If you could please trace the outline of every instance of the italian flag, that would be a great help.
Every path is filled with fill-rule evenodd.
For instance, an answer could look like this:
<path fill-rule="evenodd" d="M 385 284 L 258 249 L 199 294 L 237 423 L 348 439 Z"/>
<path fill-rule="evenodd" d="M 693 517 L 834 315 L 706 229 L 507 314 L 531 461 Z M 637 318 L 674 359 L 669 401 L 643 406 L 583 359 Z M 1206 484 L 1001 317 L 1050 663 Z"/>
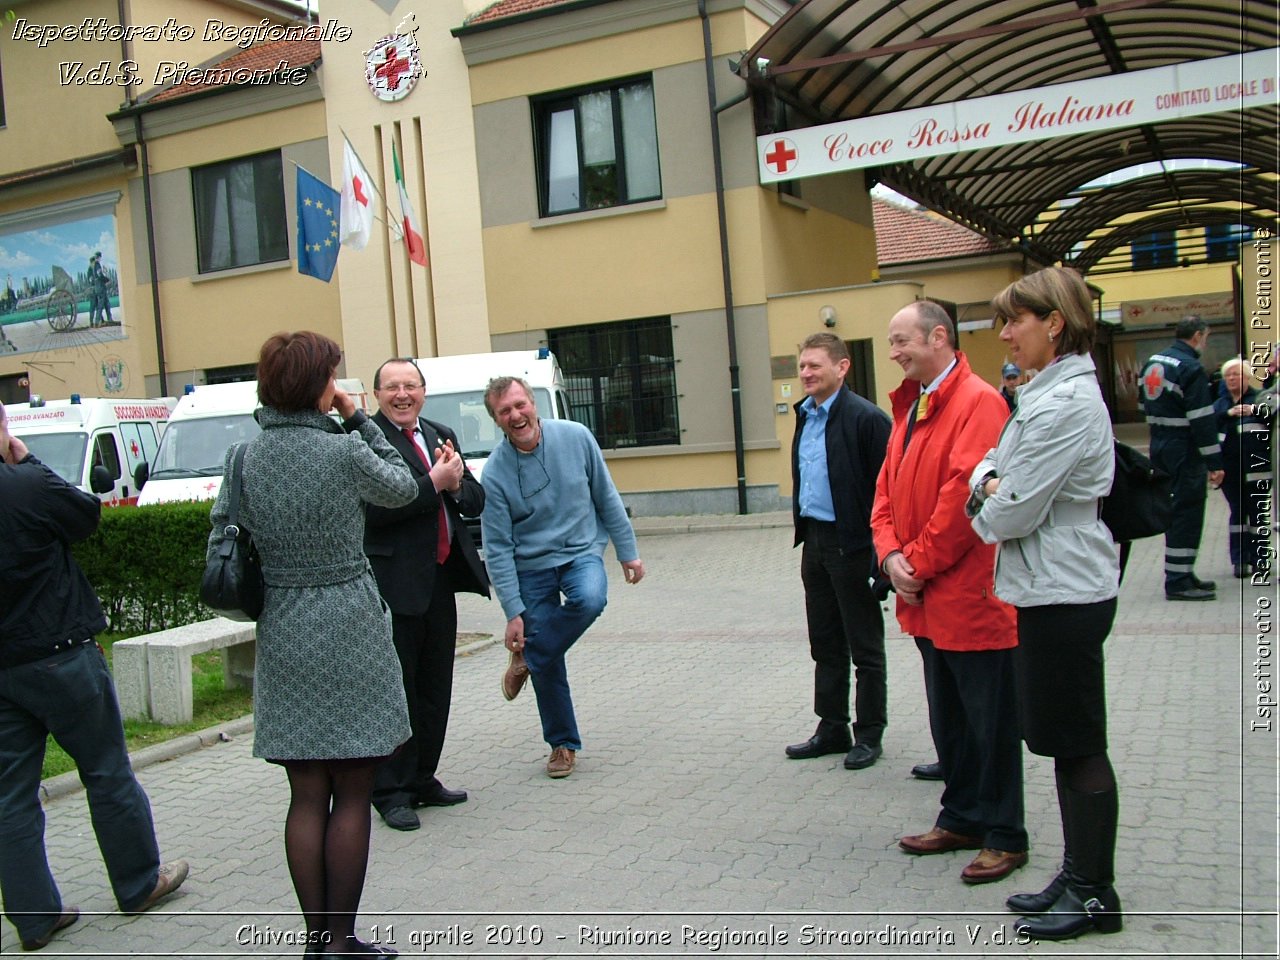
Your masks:
<path fill-rule="evenodd" d="M 395 180 L 397 184 L 402 212 L 402 226 L 409 257 L 411 261 L 425 267 L 428 263 L 424 239 L 420 228 L 416 222 L 407 191 L 397 149 L 393 141 L 393 160 Z"/>

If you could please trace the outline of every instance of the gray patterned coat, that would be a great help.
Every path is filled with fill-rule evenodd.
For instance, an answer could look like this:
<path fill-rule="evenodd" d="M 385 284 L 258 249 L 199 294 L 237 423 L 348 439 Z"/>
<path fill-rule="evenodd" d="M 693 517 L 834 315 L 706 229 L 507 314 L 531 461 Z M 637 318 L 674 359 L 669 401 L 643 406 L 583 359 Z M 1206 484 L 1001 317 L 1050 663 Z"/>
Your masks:
<path fill-rule="evenodd" d="M 379 757 L 389 754 L 410 736 L 410 728 L 399 662 L 392 642 L 391 615 L 382 602 L 362 548 L 366 502 L 394 508 L 412 501 L 419 491 L 412 473 L 375 424 L 365 419 L 349 434 L 319 412 L 284 413 L 266 406 L 256 414 L 264 431 L 248 444 L 243 464 L 241 525 L 251 531 L 260 554 L 267 586 L 264 610 L 258 622 L 255 679 L 255 755 L 271 760 Z M 228 514 L 228 486 L 225 482 L 212 510 L 211 557 Z M 230 470 L 232 451 L 228 451 L 224 469 Z"/>

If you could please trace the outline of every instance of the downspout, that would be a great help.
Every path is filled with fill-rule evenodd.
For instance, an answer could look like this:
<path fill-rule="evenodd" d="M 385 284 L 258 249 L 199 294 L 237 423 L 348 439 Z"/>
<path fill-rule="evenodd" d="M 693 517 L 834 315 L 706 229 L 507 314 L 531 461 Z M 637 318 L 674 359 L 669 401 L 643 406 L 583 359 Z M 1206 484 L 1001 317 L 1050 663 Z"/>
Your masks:
<path fill-rule="evenodd" d="M 159 388 L 158 395 L 167 397 L 168 393 L 162 317 L 158 285 L 156 245 L 154 223 L 154 210 L 151 190 L 148 147 L 144 136 L 142 113 L 135 113 L 134 118 L 135 137 L 139 148 L 139 161 L 141 168 L 144 199 L 145 227 L 153 313 Z M 122 38 L 121 43 L 122 60 L 131 60 L 131 41 Z M 126 24 L 125 0 L 118 0 L 118 13 L 122 29 Z M 132 108 L 136 103 L 131 85 L 126 85 L 126 104 Z"/>
<path fill-rule="evenodd" d="M 724 177 L 718 121 L 719 111 L 716 102 L 710 23 L 705 0 L 698 0 L 698 10 L 702 28 L 711 139 L 713 159 L 725 308 L 726 332 L 728 347 L 737 488 L 738 515 L 748 514 L 740 378 L 738 359 L 725 200 Z"/>

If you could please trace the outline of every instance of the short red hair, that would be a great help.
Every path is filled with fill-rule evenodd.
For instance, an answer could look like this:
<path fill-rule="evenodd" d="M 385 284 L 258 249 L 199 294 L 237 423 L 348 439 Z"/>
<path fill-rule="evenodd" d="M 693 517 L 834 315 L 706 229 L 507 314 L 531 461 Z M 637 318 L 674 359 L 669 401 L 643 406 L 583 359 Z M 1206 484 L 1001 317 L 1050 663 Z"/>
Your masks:
<path fill-rule="evenodd" d="M 341 359 L 341 351 L 336 342 L 325 336 L 311 331 L 273 334 L 262 346 L 257 368 L 258 396 L 263 404 L 285 412 L 296 412 L 315 409 Z"/>

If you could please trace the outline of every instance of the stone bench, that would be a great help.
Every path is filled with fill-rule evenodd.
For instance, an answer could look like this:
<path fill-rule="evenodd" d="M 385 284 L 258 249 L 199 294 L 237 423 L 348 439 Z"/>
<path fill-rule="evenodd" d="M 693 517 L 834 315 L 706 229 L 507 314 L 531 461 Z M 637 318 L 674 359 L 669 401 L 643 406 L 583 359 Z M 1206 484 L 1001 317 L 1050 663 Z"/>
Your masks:
<path fill-rule="evenodd" d="M 192 722 L 193 716 L 192 656 L 214 650 L 222 651 L 224 686 L 252 688 L 256 643 L 255 623 L 216 618 L 118 641 L 112 647 L 113 674 L 122 712 L 126 718 L 148 718 L 160 723 L 172 725 Z"/>

